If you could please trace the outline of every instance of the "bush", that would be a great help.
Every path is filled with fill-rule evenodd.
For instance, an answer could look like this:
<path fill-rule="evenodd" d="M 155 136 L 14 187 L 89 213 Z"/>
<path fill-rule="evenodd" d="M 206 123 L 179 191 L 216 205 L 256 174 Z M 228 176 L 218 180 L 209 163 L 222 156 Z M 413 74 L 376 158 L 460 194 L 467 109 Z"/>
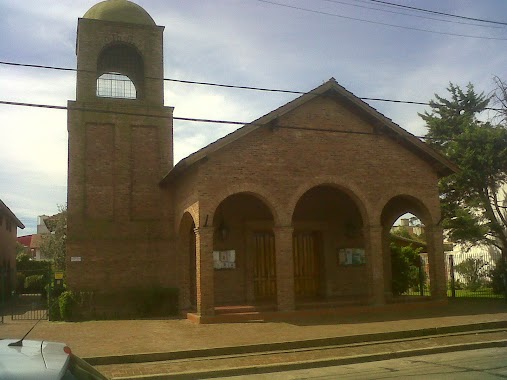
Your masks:
<path fill-rule="evenodd" d="M 37 261 L 32 259 L 30 255 L 24 253 L 16 256 L 16 267 L 17 271 L 38 271 L 49 272 L 51 268 L 51 262 L 44 260 Z"/>
<path fill-rule="evenodd" d="M 464 280 L 464 284 L 466 289 L 472 291 L 476 291 L 484 285 L 486 280 L 488 263 L 481 258 L 468 258 L 459 264 L 455 266 L 455 271 L 461 275 Z"/>
<path fill-rule="evenodd" d="M 24 292 L 27 293 L 39 293 L 44 295 L 45 291 L 46 279 L 44 275 L 30 275 L 25 278 L 24 285 Z"/>
<path fill-rule="evenodd" d="M 68 321 L 72 320 L 76 315 L 76 306 L 78 305 L 77 294 L 71 291 L 63 291 L 58 298 L 59 310 L 61 319 Z"/>
<path fill-rule="evenodd" d="M 392 278 L 392 292 L 395 297 L 406 292 L 410 289 L 419 287 L 419 275 L 420 255 L 419 257 L 420 248 L 416 249 L 410 246 L 400 247 L 394 244 L 391 244 L 391 256 Z"/>

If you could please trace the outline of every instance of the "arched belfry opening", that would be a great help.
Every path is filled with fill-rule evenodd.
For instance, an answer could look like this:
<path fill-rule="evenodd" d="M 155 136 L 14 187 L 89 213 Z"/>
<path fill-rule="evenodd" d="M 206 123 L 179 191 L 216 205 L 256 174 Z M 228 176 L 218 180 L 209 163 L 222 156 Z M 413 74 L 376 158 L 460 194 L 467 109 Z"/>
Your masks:
<path fill-rule="evenodd" d="M 97 82 L 96 95 L 100 97 L 126 99 L 142 99 L 144 91 L 144 64 L 142 56 L 135 47 L 125 44 L 114 44 L 104 48 L 99 55 L 97 63 Z"/>

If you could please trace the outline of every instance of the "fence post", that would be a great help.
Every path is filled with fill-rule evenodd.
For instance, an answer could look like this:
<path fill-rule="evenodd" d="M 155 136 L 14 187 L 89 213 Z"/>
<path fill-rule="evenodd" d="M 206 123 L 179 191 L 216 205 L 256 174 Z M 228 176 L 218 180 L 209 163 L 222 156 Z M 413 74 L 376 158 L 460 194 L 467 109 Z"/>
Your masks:
<path fill-rule="evenodd" d="M 419 284 L 420 296 L 424 296 L 424 266 L 425 264 L 423 260 L 422 256 L 419 255 L 419 269 L 418 267 L 419 273 Z"/>
<path fill-rule="evenodd" d="M 455 290 L 455 284 L 454 267 L 454 263 L 453 256 L 451 253 L 449 256 L 449 270 L 451 285 L 451 294 L 452 298 L 455 298 L 456 295 Z"/>
<path fill-rule="evenodd" d="M 4 272 L 5 272 L 3 268 L 0 272 L 0 278 L 1 296 L 0 294 L 1 300 L 0 308 L 1 320 L 2 325 L 4 322 L 4 313 L 6 298 L 5 299 L 6 288 L 6 284 Z"/>

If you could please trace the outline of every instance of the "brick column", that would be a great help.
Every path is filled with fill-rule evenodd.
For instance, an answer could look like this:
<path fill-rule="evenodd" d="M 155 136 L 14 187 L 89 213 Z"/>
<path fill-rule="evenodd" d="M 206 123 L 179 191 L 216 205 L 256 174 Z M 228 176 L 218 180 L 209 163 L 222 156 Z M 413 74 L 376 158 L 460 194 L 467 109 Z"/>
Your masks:
<path fill-rule="evenodd" d="M 447 299 L 447 285 L 445 267 L 445 259 L 443 243 L 443 229 L 439 226 L 434 225 L 425 228 L 427 238 L 430 281 L 431 294 L 432 298 L 440 300 L 443 299 Z"/>
<path fill-rule="evenodd" d="M 277 298 L 277 306 L 279 311 L 290 311 L 295 309 L 294 276 L 293 245 L 293 227 L 275 227 L 274 230 L 275 239 L 276 259 Z"/>
<path fill-rule="evenodd" d="M 214 279 L 213 254 L 213 227 L 201 227 L 195 229 L 196 239 L 196 269 L 197 291 L 197 313 L 202 316 L 209 316 L 214 314 Z"/>
<path fill-rule="evenodd" d="M 381 305 L 385 303 L 385 288 L 383 246 L 383 228 L 379 225 L 364 227 L 364 234 L 366 237 L 366 261 L 368 276 L 368 284 L 371 303 L 375 305 Z"/>

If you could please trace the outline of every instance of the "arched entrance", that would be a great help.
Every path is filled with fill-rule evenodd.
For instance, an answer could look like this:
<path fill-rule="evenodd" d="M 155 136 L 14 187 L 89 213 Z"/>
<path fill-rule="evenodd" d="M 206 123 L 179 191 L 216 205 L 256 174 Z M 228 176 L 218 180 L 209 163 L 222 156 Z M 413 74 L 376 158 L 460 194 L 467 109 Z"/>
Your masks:
<path fill-rule="evenodd" d="M 213 238 L 214 272 L 214 297 L 216 306 L 236 304 L 251 304 L 269 302 L 276 303 L 276 265 L 275 242 L 273 231 L 273 215 L 269 207 L 258 197 L 254 194 L 248 193 L 236 193 L 223 200 L 214 212 L 213 223 L 214 234 Z"/>
<path fill-rule="evenodd" d="M 426 227 L 431 225 L 431 218 L 427 209 L 418 199 L 405 195 L 393 197 L 385 206 L 381 214 L 384 279 L 387 301 L 396 302 L 403 302 L 431 296 L 431 266 L 429 262 L 433 261 L 434 253 L 432 247 L 427 241 L 433 237 L 429 236 Z"/>
<path fill-rule="evenodd" d="M 303 194 L 297 203 L 293 215 L 292 222 L 294 230 L 293 239 L 294 271 L 294 283 L 296 302 L 300 303 L 311 300 L 336 298 L 343 299 L 348 297 L 357 300 L 362 296 L 367 296 L 369 290 L 364 285 L 367 281 L 367 271 L 365 263 L 365 247 L 363 233 L 363 219 L 359 209 L 352 196 L 340 188 L 330 185 L 321 185 L 312 188 Z"/>

